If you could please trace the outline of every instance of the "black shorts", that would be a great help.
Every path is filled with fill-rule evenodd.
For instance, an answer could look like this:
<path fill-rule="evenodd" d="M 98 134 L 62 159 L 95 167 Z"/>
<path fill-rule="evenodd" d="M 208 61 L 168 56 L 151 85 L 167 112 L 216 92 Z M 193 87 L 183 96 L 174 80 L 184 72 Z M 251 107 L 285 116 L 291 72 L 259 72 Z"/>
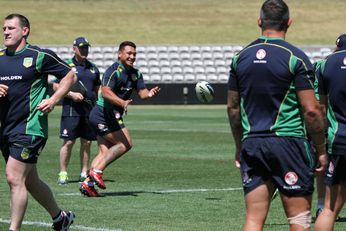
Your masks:
<path fill-rule="evenodd" d="M 244 192 L 247 193 L 261 185 L 266 181 L 271 180 L 281 193 L 287 196 L 299 196 L 312 195 L 314 188 L 314 170 L 316 158 L 308 141 L 302 138 L 284 137 L 262 137 L 258 138 L 248 138 L 243 141 L 241 155 L 241 169 Z"/>
<path fill-rule="evenodd" d="M 329 186 L 333 186 L 334 185 L 339 184 L 345 187 L 346 187 L 346 173 L 345 169 L 346 165 L 346 155 L 329 155 L 329 162 L 328 167 L 325 174 L 325 184 Z"/>
<path fill-rule="evenodd" d="M 89 115 L 90 121 L 90 122 L 96 129 L 97 135 L 102 136 L 104 136 L 110 133 L 120 130 L 125 127 L 125 125 L 122 118 L 120 113 L 114 110 L 107 109 L 98 105 L 95 105 Z"/>
<path fill-rule="evenodd" d="M 22 162 L 27 163 L 37 163 L 38 157 L 40 154 L 46 143 L 47 139 L 39 136 L 23 135 L 18 135 L 10 139 L 6 137 L 1 137 L 1 150 L 6 162 L 10 156 L 15 159 Z"/>
<path fill-rule="evenodd" d="M 89 119 L 88 117 L 84 116 L 63 116 L 61 117 L 60 130 L 60 138 L 67 140 L 73 140 L 79 137 L 80 137 L 87 140 L 96 140 L 96 129 L 90 124 Z"/>

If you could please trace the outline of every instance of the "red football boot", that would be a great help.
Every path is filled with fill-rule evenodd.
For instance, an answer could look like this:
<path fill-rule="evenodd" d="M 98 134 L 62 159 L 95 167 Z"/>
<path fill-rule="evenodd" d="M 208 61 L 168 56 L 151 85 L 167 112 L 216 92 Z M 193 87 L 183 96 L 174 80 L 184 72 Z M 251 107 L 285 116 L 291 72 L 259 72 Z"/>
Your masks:
<path fill-rule="evenodd" d="M 86 196 L 91 197 L 99 197 L 100 195 L 96 189 L 95 188 L 93 184 L 94 183 L 90 181 L 88 182 L 85 181 L 80 184 L 80 188 L 79 188 L 81 193 Z"/>
<path fill-rule="evenodd" d="M 88 176 L 94 181 L 96 185 L 102 189 L 106 189 L 106 186 L 104 182 L 102 176 L 103 178 L 103 173 L 98 173 L 93 170 L 95 169 L 90 169 L 89 174 Z"/>

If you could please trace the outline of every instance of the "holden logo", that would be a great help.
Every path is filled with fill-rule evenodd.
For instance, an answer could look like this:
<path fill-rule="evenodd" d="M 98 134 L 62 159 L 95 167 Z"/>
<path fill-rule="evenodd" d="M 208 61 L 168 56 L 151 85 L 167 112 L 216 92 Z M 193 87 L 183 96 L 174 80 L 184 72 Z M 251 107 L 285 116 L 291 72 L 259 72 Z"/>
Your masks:
<path fill-rule="evenodd" d="M 294 172 L 288 172 L 285 176 L 285 182 L 289 185 L 293 185 L 298 181 L 298 177 L 296 173 Z"/>
<path fill-rule="evenodd" d="M 265 58 L 266 54 L 266 51 L 263 49 L 259 49 L 256 54 L 256 58 L 261 60 L 261 59 Z"/>

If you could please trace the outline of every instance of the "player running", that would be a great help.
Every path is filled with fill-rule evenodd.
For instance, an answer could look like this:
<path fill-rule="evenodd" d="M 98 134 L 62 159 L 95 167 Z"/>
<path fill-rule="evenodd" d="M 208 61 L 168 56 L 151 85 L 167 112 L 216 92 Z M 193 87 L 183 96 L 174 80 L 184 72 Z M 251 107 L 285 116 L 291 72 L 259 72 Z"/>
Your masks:
<path fill-rule="evenodd" d="M 131 94 L 135 89 L 141 99 L 149 99 L 157 95 L 161 89 L 157 86 L 149 90 L 146 87 L 141 72 L 133 67 L 136 57 L 136 45 L 130 41 L 124 41 L 119 46 L 118 53 L 118 60 L 108 68 L 102 78 L 101 93 L 97 101 L 96 105 L 92 110 L 90 114 L 90 122 L 96 127 L 98 136 L 97 137 L 99 152 L 92 162 L 90 170 L 87 179 L 81 184 L 80 189 L 81 193 L 88 196 L 93 197 L 100 196 L 94 186 L 94 183 L 102 189 L 107 189 L 103 179 L 103 171 L 109 164 L 116 160 L 132 148 L 132 140 L 128 130 L 125 126 L 122 116 L 128 112 L 128 106 L 132 103 Z"/>
<path fill-rule="evenodd" d="M 30 32 L 30 23 L 25 16 L 18 14 L 10 14 L 4 19 L 3 30 L 5 50 L 0 51 L 0 119 L 1 123 L 0 136 L 1 150 L 6 162 L 6 175 L 11 194 L 10 205 L 11 209 L 10 230 L 16 231 L 20 230 L 27 206 L 28 200 L 28 192 L 41 206 L 45 208 L 53 219 L 53 229 L 57 231 L 67 230 L 73 222 L 75 215 L 70 211 L 62 211 L 58 206 L 51 190 L 47 184 L 40 179 L 36 165 L 40 154 L 46 143 L 48 136 L 48 124 L 47 115 L 68 91 L 77 79 L 70 67 L 60 59 L 54 52 L 28 44 L 27 39 Z M 48 85 L 47 81 L 49 73 L 61 79 L 60 86 L 52 96 L 48 99 Z"/>

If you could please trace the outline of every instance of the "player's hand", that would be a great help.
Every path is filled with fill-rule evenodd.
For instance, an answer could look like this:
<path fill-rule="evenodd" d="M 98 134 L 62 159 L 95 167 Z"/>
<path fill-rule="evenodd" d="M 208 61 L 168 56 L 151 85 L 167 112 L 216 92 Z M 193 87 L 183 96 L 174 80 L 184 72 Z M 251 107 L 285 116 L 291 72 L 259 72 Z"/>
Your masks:
<path fill-rule="evenodd" d="M 71 99 L 75 102 L 82 102 L 84 99 L 84 97 L 81 93 L 77 92 L 69 92 L 69 94 L 68 94 Z"/>
<path fill-rule="evenodd" d="M 124 111 L 125 115 L 127 115 L 128 109 L 128 107 L 132 102 L 134 100 L 130 99 L 129 100 L 125 100 L 123 106 Z"/>
<path fill-rule="evenodd" d="M 0 84 L 0 97 L 5 97 L 7 94 L 8 88 L 9 87 L 3 84 Z"/>
<path fill-rule="evenodd" d="M 236 151 L 235 154 L 235 158 L 234 163 L 237 168 L 240 168 L 240 151 Z"/>
<path fill-rule="evenodd" d="M 328 162 L 328 157 L 326 153 L 318 155 L 317 156 L 317 165 L 315 169 L 316 172 L 324 172 L 326 170 Z"/>
<path fill-rule="evenodd" d="M 51 98 L 49 99 L 43 99 L 39 104 L 37 107 L 37 109 L 45 114 L 47 114 L 51 112 L 54 108 L 55 104 L 51 99 Z"/>
<path fill-rule="evenodd" d="M 157 86 L 149 90 L 148 97 L 150 98 L 156 95 L 160 92 L 161 89 Z"/>

